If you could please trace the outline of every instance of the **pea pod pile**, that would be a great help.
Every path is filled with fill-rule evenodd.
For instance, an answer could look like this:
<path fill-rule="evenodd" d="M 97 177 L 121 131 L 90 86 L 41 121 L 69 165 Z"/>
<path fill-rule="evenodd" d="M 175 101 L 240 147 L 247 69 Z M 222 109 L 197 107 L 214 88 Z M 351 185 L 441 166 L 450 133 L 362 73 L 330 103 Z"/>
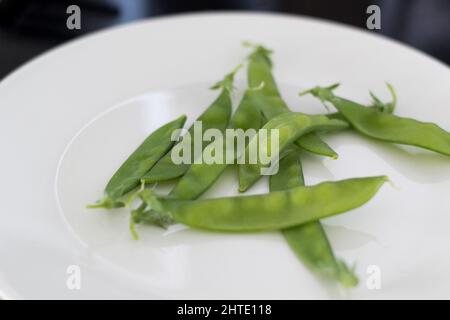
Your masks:
<path fill-rule="evenodd" d="M 222 134 L 229 131 L 256 132 L 238 145 L 237 138 L 232 138 L 232 148 L 227 144 L 229 140 L 223 135 L 195 147 L 189 136 L 194 130 L 191 126 L 184 137 L 177 134 L 183 127 L 187 117 L 182 116 L 164 125 L 149 135 L 118 169 L 107 184 L 102 199 L 88 207 L 112 209 L 125 206 L 130 212 L 130 231 L 137 240 L 136 224 L 149 224 L 165 228 L 174 223 L 181 223 L 191 227 L 218 232 L 259 232 L 279 230 L 294 253 L 312 272 L 321 277 L 348 287 L 357 286 L 358 280 L 353 269 L 336 257 L 320 220 L 324 218 L 356 209 L 371 200 L 388 178 L 384 176 L 358 177 L 337 181 L 327 181 L 314 185 L 305 185 L 301 161 L 302 154 L 307 152 L 337 159 L 337 153 L 320 137 L 320 133 L 347 129 L 381 141 L 414 146 L 450 156 L 450 133 L 436 125 L 394 115 L 397 98 L 392 86 L 388 85 L 394 101 L 387 103 L 383 102 L 371 93 L 373 103 L 367 106 L 336 96 L 333 91 L 339 86 L 316 87 L 301 93 L 313 95 L 322 101 L 335 107 L 336 113 L 310 115 L 299 112 L 292 112 L 282 98 L 272 72 L 271 50 L 258 45 L 245 44 L 254 48 L 247 60 L 247 74 L 248 86 L 233 114 L 233 82 L 239 66 L 211 88 L 220 90 L 218 96 L 197 120 L 202 123 L 202 134 L 211 128 Z M 269 177 L 269 193 L 263 194 L 213 198 L 198 198 L 215 183 L 230 165 L 234 170 L 239 181 L 239 192 L 245 192 L 261 177 L 267 164 L 262 161 L 261 149 L 269 150 L 274 143 L 279 147 L 276 154 L 267 153 L 276 164 L 277 169 Z M 202 155 L 212 150 L 216 144 L 223 146 L 219 151 L 223 154 L 233 151 L 232 162 L 201 162 Z M 173 161 L 172 152 L 186 144 L 193 152 L 189 156 L 191 162 L 178 164 Z M 277 132 L 276 137 L 268 136 L 252 163 L 250 159 L 254 144 L 263 139 L 264 132 Z M 175 184 L 167 196 L 158 193 L 158 183 L 167 181 Z M 173 138 L 180 138 L 177 143 Z"/>

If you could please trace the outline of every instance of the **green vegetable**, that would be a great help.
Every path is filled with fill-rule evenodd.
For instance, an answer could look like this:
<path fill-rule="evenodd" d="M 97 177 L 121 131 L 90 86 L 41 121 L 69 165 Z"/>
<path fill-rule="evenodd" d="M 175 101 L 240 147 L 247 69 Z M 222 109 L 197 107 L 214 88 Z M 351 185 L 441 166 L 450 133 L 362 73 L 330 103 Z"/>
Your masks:
<path fill-rule="evenodd" d="M 239 67 L 231 73 L 225 76 L 223 80 L 214 85 L 211 89 L 223 89 L 218 97 L 197 120 L 202 122 L 202 135 L 207 130 L 213 128 L 217 129 L 221 131 L 225 130 L 229 121 L 232 109 L 232 102 L 230 96 L 232 89 L 234 76 Z M 154 182 L 170 180 L 182 176 L 189 168 L 190 164 L 174 164 L 171 156 L 171 152 L 168 152 L 149 172 L 142 177 L 142 180 L 146 183 L 154 183 Z M 194 129 L 192 125 L 188 131 L 192 138 Z M 190 146 L 191 150 L 193 150 L 194 139 L 191 139 Z M 192 163 L 196 155 L 192 151 L 192 156 L 191 163 Z M 205 147 L 206 143 L 202 146 Z M 181 140 L 179 143 L 183 143 Z"/>
<path fill-rule="evenodd" d="M 227 165 L 225 164 L 209 164 L 202 162 L 200 163 L 192 163 L 182 177 L 171 191 L 169 197 L 177 199 L 189 200 L 197 198 L 211 186 L 223 172 Z M 135 224 L 144 223 L 156 225 L 165 228 L 172 223 L 172 218 L 156 206 L 156 197 L 150 197 L 149 191 L 144 189 L 137 192 L 135 197 L 139 196 L 144 202 L 138 209 L 132 211 L 130 222 L 130 229 L 135 239 L 137 239 L 138 235 L 135 228 Z M 248 101 L 245 94 L 243 99 L 230 122 L 230 128 L 240 128 L 244 130 L 251 128 L 259 128 L 261 121 L 261 114 Z M 232 87 L 231 79 L 226 77 L 224 83 L 218 83 L 215 87 L 224 85 L 230 93 Z M 148 201 L 152 198 L 152 202 Z M 140 193 L 145 192 L 144 195 Z"/>
<path fill-rule="evenodd" d="M 224 163 L 218 164 L 208 164 L 204 162 L 200 163 L 193 163 L 168 196 L 178 199 L 187 200 L 195 199 L 203 193 L 219 178 L 229 164 Z M 249 129 L 259 129 L 262 122 L 262 117 L 260 112 L 253 106 L 249 97 L 252 90 L 250 89 L 246 91 L 236 111 L 232 117 L 230 123 L 230 129 L 241 129 L 245 131 Z M 237 149 L 235 147 L 234 154 L 236 155 Z M 221 143 L 224 141 L 221 138 Z M 224 148 L 224 155 L 226 151 Z"/>
<path fill-rule="evenodd" d="M 131 213 L 129 223 L 130 230 L 132 235 L 136 241 L 139 237 L 136 229 L 136 225 L 141 223 L 154 225 L 166 229 L 174 222 L 169 212 L 163 208 L 157 197 L 151 189 L 145 188 L 145 185 L 142 181 L 140 188 L 130 195 L 126 201 L 124 201 L 124 205 L 130 209 Z M 143 202 L 135 209 L 131 209 L 131 206 L 138 197 Z"/>
<path fill-rule="evenodd" d="M 145 140 L 128 158 L 115 173 L 110 180 L 107 185 L 104 192 L 104 197 L 97 203 L 87 207 L 94 208 L 111 208 L 124 205 L 118 199 L 138 186 L 142 176 L 155 165 L 160 158 L 170 150 L 174 143 L 171 139 L 172 133 L 176 130 L 182 128 L 186 120 L 186 116 L 183 115 L 177 119 L 164 125 L 148 136 Z"/>
<path fill-rule="evenodd" d="M 338 281 L 345 287 L 353 287 L 358 283 L 358 279 L 350 269 L 346 266 L 344 262 L 337 260 L 333 253 L 331 246 L 320 222 L 318 221 L 312 221 L 312 222 L 282 230 L 282 232 L 289 245 L 298 257 L 310 270 L 322 277 Z M 277 174 L 270 177 L 270 192 L 284 190 L 304 185 L 304 179 L 301 164 L 299 158 L 299 154 L 294 150 L 281 160 L 279 170 Z"/>
<path fill-rule="evenodd" d="M 337 154 L 317 134 L 323 131 L 337 130 L 350 127 L 368 136 L 385 141 L 418 146 L 450 156 L 450 134 L 436 125 L 393 116 L 397 99 L 393 87 L 387 84 L 394 101 L 385 104 L 371 92 L 372 104 L 367 107 L 333 95 L 336 85 L 326 88 L 317 87 L 307 91 L 317 97 L 323 102 L 331 102 L 339 112 L 325 115 L 308 115 L 296 112 L 291 112 L 282 98 L 272 73 L 271 51 L 261 46 L 252 46 L 254 50 L 249 56 L 248 71 L 248 88 L 231 120 L 233 81 L 239 66 L 210 89 L 221 89 L 219 95 L 197 120 L 202 123 L 202 135 L 209 129 L 217 129 L 224 133 L 226 128 L 240 129 L 242 133 L 253 128 L 256 136 L 245 135 L 249 142 L 236 137 L 224 142 L 229 136 L 213 137 L 221 141 L 206 142 L 194 148 L 194 135 L 194 126 L 190 127 L 186 136 L 178 143 L 173 141 L 173 131 L 183 127 L 186 117 L 181 117 L 156 130 L 136 149 L 111 178 L 106 187 L 104 197 L 92 207 L 114 208 L 125 205 L 131 212 L 130 231 L 137 240 L 136 224 L 143 223 L 155 225 L 165 228 L 176 221 L 191 227 L 215 231 L 236 232 L 250 232 L 280 230 L 291 248 L 299 258 L 310 270 L 323 277 L 340 283 L 346 287 L 353 287 L 359 282 L 353 271 L 342 261 L 336 258 L 320 220 L 361 206 L 371 199 L 388 179 L 384 176 L 356 178 L 332 182 L 325 182 L 312 186 L 305 186 L 299 155 L 299 149 L 337 159 Z M 278 172 L 270 177 L 270 193 L 257 195 L 227 197 L 201 200 L 197 200 L 221 175 L 231 160 L 238 163 L 239 192 L 247 191 L 263 174 L 270 174 L 269 167 L 278 168 Z M 168 196 L 159 196 L 145 184 L 178 179 L 177 183 Z M 174 164 L 171 149 L 176 143 L 177 150 L 189 147 L 191 152 L 190 163 Z M 233 159 L 226 159 L 214 154 L 222 163 L 207 163 L 204 156 L 214 152 L 223 152 L 223 156 L 227 156 L 227 151 L 233 151 Z M 202 161 L 196 163 L 197 157 L 203 157 Z M 275 129 L 278 135 L 276 140 L 273 135 Z M 137 200 L 141 203 L 134 207 Z M 232 140 L 234 147 L 229 146 Z"/>
<path fill-rule="evenodd" d="M 303 93 L 310 93 L 317 97 L 323 102 L 327 101 L 334 105 L 340 113 L 351 125 L 358 132 L 369 137 L 388 142 L 414 146 L 419 147 L 450 156 L 450 133 L 441 128 L 435 124 L 422 122 L 412 119 L 399 117 L 386 112 L 381 111 L 377 108 L 369 108 L 355 102 L 335 96 L 333 91 L 338 85 L 334 85 L 329 87 L 316 87 Z"/>
<path fill-rule="evenodd" d="M 272 74 L 272 62 L 270 58 L 272 51 L 264 47 L 247 44 L 255 48 L 249 57 L 248 72 L 248 86 L 254 88 L 261 86 L 261 90 L 255 90 L 252 94 L 252 99 L 255 106 L 261 110 L 267 121 L 281 113 L 290 111 L 288 107 L 282 98 Z M 336 152 L 314 133 L 310 133 L 301 137 L 296 143 L 301 148 L 313 153 L 333 158 L 339 157 Z"/>
<path fill-rule="evenodd" d="M 304 187 L 302 186 L 283 191 L 272 192 L 268 194 L 245 196 L 226 197 L 222 198 L 190 201 L 167 199 L 161 199 L 163 207 L 168 210 L 175 221 L 192 227 L 218 231 L 226 231 L 243 232 L 277 230 L 292 227 L 344 212 L 361 206 L 373 197 L 381 186 L 387 181 L 387 177 L 383 176 L 373 177 L 348 179 L 334 182 L 326 182 L 313 186 Z"/>
<path fill-rule="evenodd" d="M 385 103 L 380 100 L 377 96 L 370 92 L 370 96 L 372 97 L 372 104 L 368 108 L 373 108 L 379 111 L 392 114 L 396 108 L 397 100 L 397 96 L 395 90 L 391 84 L 387 83 L 388 89 L 393 99 L 391 102 Z M 348 122 L 346 118 L 339 112 L 330 113 L 324 114 L 331 119 L 336 119 Z M 336 84 L 327 88 L 331 90 L 339 86 Z M 311 89 L 301 93 L 300 95 L 311 93 Z"/>
<path fill-rule="evenodd" d="M 267 145 L 269 150 L 272 143 L 270 131 L 276 129 L 279 133 L 279 139 L 278 143 L 280 152 L 289 145 L 303 135 L 316 130 L 338 129 L 345 128 L 347 124 L 339 120 L 331 120 L 325 116 L 309 116 L 304 114 L 292 112 L 286 112 L 275 117 L 264 125 L 261 129 L 266 129 L 269 133 L 267 139 Z M 239 166 L 239 191 L 241 192 L 245 191 L 260 178 L 262 165 L 258 154 L 258 161 L 254 164 L 248 163 L 250 158 L 250 146 L 253 141 L 257 141 L 263 138 L 261 133 L 258 133 L 258 135 L 254 137 L 247 147 L 244 154 L 246 163 Z"/>
<path fill-rule="evenodd" d="M 335 151 L 330 148 L 328 144 L 323 141 L 316 133 L 312 132 L 313 133 L 308 133 L 304 135 L 299 139 L 295 141 L 295 144 L 304 150 L 314 154 L 325 156 L 329 157 L 333 159 L 337 159 L 338 155 Z M 344 126 L 337 129 L 343 129 L 348 126 Z"/>
<path fill-rule="evenodd" d="M 386 103 L 382 102 L 376 95 L 371 92 L 370 91 L 371 98 L 372 96 L 373 104 L 369 107 L 373 107 L 379 111 L 392 114 L 394 111 L 396 107 L 397 101 L 397 96 L 395 91 L 392 85 L 388 83 L 387 82 L 387 86 L 390 93 L 393 99 L 392 102 Z"/>

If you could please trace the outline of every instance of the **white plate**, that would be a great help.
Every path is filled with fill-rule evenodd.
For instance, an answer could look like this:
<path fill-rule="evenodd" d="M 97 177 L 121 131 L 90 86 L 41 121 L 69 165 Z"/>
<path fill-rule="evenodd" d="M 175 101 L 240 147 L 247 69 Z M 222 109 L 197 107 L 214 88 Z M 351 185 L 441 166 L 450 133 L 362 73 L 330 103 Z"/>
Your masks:
<path fill-rule="evenodd" d="M 450 298 L 450 235 L 448 231 L 450 223 L 450 159 L 423 151 L 380 143 L 346 132 L 326 138 L 341 156 L 337 161 L 310 156 L 304 159 L 307 182 L 380 174 L 388 174 L 396 187 L 385 186 L 375 198 L 362 208 L 324 221 L 337 255 L 349 262 L 356 262 L 361 283 L 355 290 L 342 292 L 321 283 L 296 259 L 278 233 L 231 235 L 176 229 L 166 232 L 150 227 L 140 227 L 141 241 L 133 241 L 128 233 L 127 215 L 121 212 L 87 211 L 83 206 L 100 196 L 104 183 L 119 164 L 147 134 L 168 120 L 185 112 L 191 122 L 216 95 L 206 88 L 243 60 L 249 51 L 241 46 L 242 39 L 260 42 L 274 49 L 274 72 L 284 96 L 293 109 L 322 113 L 321 105 L 311 97 L 297 98 L 298 90 L 318 84 L 343 83 L 339 94 L 367 103 L 369 88 L 388 99 L 385 80 L 395 85 L 399 97 L 398 114 L 434 122 L 450 130 L 450 73 L 447 67 L 416 51 L 381 37 L 327 22 L 282 15 L 237 13 L 231 14 L 195 14 L 145 21 L 91 35 L 69 43 L 33 60 L 0 83 L 0 144 L 1 148 L 0 185 L 0 290 L 5 298 L 337 298 Z M 236 182 L 231 171 L 208 195 L 235 193 Z M 71 269 L 72 264 L 81 270 L 81 289 L 70 291 Z M 366 284 L 373 272 L 370 266 L 376 266 L 381 272 L 381 288 L 377 290 Z M 252 189 L 253 193 L 267 190 L 263 181 Z"/>

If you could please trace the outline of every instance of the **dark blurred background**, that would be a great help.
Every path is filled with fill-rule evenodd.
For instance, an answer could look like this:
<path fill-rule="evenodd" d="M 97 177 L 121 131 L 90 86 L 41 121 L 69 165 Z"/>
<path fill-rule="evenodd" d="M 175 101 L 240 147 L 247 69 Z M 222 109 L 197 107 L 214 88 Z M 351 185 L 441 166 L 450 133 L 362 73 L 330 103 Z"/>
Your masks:
<path fill-rule="evenodd" d="M 111 26 L 145 18 L 185 12 L 224 10 L 242 10 L 282 12 L 322 18 L 341 22 L 362 28 L 366 28 L 367 15 L 366 10 L 369 5 L 376 4 L 381 8 L 381 30 L 374 31 L 399 40 L 428 53 L 450 65 L 450 0 L 335 0 L 195 0 L 81 0 L 77 1 L 53 0 L 0 0 L 0 79 L 31 58 L 44 51 L 80 35 Z M 81 7 L 81 30 L 70 30 L 66 27 L 67 7 L 73 3 Z"/>

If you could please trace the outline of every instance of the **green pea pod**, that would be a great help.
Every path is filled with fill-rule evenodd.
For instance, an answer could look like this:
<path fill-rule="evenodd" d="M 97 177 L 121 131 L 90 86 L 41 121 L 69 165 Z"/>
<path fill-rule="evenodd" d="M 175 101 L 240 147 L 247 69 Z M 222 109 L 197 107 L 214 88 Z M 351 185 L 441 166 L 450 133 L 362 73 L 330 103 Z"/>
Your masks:
<path fill-rule="evenodd" d="M 336 259 L 323 227 L 319 221 L 314 221 L 282 230 L 283 235 L 291 248 L 301 261 L 311 270 L 322 277 L 338 281 L 345 287 L 353 287 L 358 283 L 358 279 L 345 263 Z M 270 191 L 278 191 L 293 188 L 304 185 L 304 180 L 302 168 L 299 158 L 299 154 L 294 150 L 281 160 L 279 170 L 277 174 L 270 176 Z"/>
<path fill-rule="evenodd" d="M 269 97 L 260 92 L 256 90 L 252 92 L 250 98 L 255 106 L 263 113 L 266 119 L 271 119 L 283 113 L 290 111 L 280 96 Z M 307 151 L 312 153 L 337 159 L 338 157 L 337 153 L 316 134 L 317 133 L 312 132 L 307 134 L 303 136 L 295 142 L 297 146 Z"/>
<path fill-rule="evenodd" d="M 337 281 L 343 286 L 348 288 L 355 287 L 358 283 L 358 279 L 353 270 L 346 265 L 342 260 L 338 260 L 334 255 L 324 230 L 320 222 L 316 221 L 299 226 L 282 230 L 283 234 L 289 245 L 295 253 L 304 263 L 308 268 L 320 276 L 328 279 Z"/>
<path fill-rule="evenodd" d="M 191 200 L 195 199 L 205 192 L 224 172 L 228 165 L 224 163 L 218 164 L 210 164 L 203 163 L 199 164 L 192 164 L 191 166 L 182 178 L 178 182 L 169 194 L 169 197 L 184 200 Z"/>
<path fill-rule="evenodd" d="M 248 58 L 249 61 L 247 73 L 248 83 L 249 87 L 256 88 L 264 84 L 258 92 L 268 97 L 279 97 L 280 93 L 274 78 L 272 74 L 272 67 L 273 65 L 270 56 L 272 54 L 272 50 L 270 50 L 262 46 L 246 43 L 243 44 L 254 49 Z M 278 107 L 288 110 L 288 107 L 282 102 Z"/>
<path fill-rule="evenodd" d="M 348 125 L 340 120 L 331 120 L 325 116 L 307 115 L 300 113 L 290 112 L 286 112 L 275 117 L 265 124 L 262 128 L 268 130 L 264 132 L 260 131 L 250 142 L 245 151 L 245 164 L 239 165 L 239 191 L 244 192 L 260 178 L 263 166 L 260 160 L 260 150 L 255 164 L 249 163 L 252 155 L 249 153 L 256 150 L 250 146 L 255 146 L 263 140 L 267 140 L 268 151 L 271 145 L 278 142 L 279 152 L 303 135 L 318 130 L 324 130 L 344 128 Z M 279 137 L 278 141 L 272 141 L 271 136 L 272 130 L 278 130 Z M 268 133 L 267 138 L 263 136 Z M 271 155 L 273 158 L 275 155 Z"/>
<path fill-rule="evenodd" d="M 298 150 L 292 149 L 284 158 L 280 160 L 279 171 L 275 174 L 270 176 L 269 185 L 271 192 L 274 191 L 286 190 L 300 186 L 304 186 L 305 185 L 302 167 L 299 158 L 299 154 Z"/>
<path fill-rule="evenodd" d="M 237 67 L 233 72 L 225 76 L 223 80 L 214 85 L 211 89 L 223 89 L 218 97 L 197 120 L 202 123 L 202 135 L 207 130 L 213 128 L 218 129 L 221 131 L 225 130 L 229 121 L 232 109 L 232 103 L 230 95 L 232 88 L 234 76 L 238 69 Z M 180 177 L 188 170 L 190 164 L 175 164 L 172 160 L 171 152 L 168 152 L 149 172 L 142 177 L 142 180 L 146 183 L 152 183 L 160 181 L 165 181 Z M 192 125 L 188 130 L 191 137 L 193 136 L 194 128 Z M 191 139 L 190 144 L 190 148 L 193 150 L 194 139 Z M 193 153 L 191 164 L 195 156 Z M 207 145 L 204 142 L 203 148 Z M 184 143 L 180 141 L 179 143 Z"/>
<path fill-rule="evenodd" d="M 383 112 L 375 108 L 369 108 L 355 102 L 335 96 L 332 90 L 338 86 L 334 85 L 330 87 L 316 87 L 301 94 L 310 93 L 317 97 L 322 101 L 330 102 L 351 125 L 358 132 L 369 137 L 388 142 L 419 147 L 450 156 L 450 133 L 433 123 L 427 123 L 408 118 L 404 118 L 393 115 L 388 112 Z"/>
<path fill-rule="evenodd" d="M 269 96 L 263 91 L 266 85 L 265 82 L 261 82 L 261 86 L 257 87 L 262 89 L 251 91 L 250 97 L 255 107 L 259 109 L 266 119 L 270 120 L 272 118 L 282 113 L 290 111 L 286 104 L 280 95 L 273 96 Z M 250 75 L 249 73 L 248 78 L 251 79 Z M 249 87 L 251 84 L 249 81 Z M 252 64 L 250 62 L 249 66 Z"/>
<path fill-rule="evenodd" d="M 261 86 L 261 90 L 255 90 L 252 94 L 253 104 L 264 114 L 265 118 L 269 120 L 281 113 L 290 111 L 288 107 L 282 98 L 272 74 L 272 62 L 270 58 L 272 51 L 260 46 L 251 45 L 256 49 L 249 55 L 248 74 L 248 81 L 249 87 L 255 88 Z M 336 152 L 314 133 L 311 133 L 304 136 L 297 141 L 297 145 L 303 149 L 316 154 L 329 157 L 336 159 L 338 156 Z"/>
<path fill-rule="evenodd" d="M 190 167 L 169 194 L 170 197 L 178 199 L 187 200 L 195 199 L 205 192 L 222 174 L 228 165 L 227 163 L 208 164 L 203 162 L 201 163 L 193 163 Z M 251 89 L 246 91 L 236 111 L 232 117 L 230 123 L 230 128 L 235 129 L 241 129 L 245 131 L 249 129 L 259 129 L 262 122 L 262 115 L 252 104 L 249 96 Z M 223 143 L 223 139 L 220 139 L 219 143 Z M 226 148 L 223 154 L 226 154 Z"/>
<path fill-rule="evenodd" d="M 164 208 L 169 211 L 175 221 L 192 227 L 218 231 L 245 232 L 278 230 L 296 226 L 354 209 L 362 205 L 372 198 L 388 178 L 384 176 L 357 178 L 332 182 L 325 182 L 314 186 L 298 187 L 283 191 L 272 192 L 267 194 L 188 201 L 168 199 L 161 199 Z"/>
<path fill-rule="evenodd" d="M 232 117 L 230 123 L 230 128 L 235 129 L 241 129 L 245 131 L 251 129 L 259 129 L 262 125 L 263 119 L 262 115 L 258 109 L 254 106 L 250 97 L 253 91 L 252 89 L 247 89 L 238 107 Z"/>
<path fill-rule="evenodd" d="M 182 128 L 186 120 L 186 116 L 183 115 L 177 119 L 164 125 L 149 135 L 144 141 L 128 158 L 115 173 L 111 178 L 106 187 L 104 193 L 104 197 L 97 203 L 87 207 L 94 208 L 111 208 L 123 205 L 116 200 L 139 185 L 141 177 L 156 164 L 158 160 L 173 146 L 174 142 L 171 138 L 173 132 L 178 129 Z"/>
<path fill-rule="evenodd" d="M 338 159 L 338 154 L 325 143 L 316 133 L 312 132 L 304 135 L 294 143 L 299 147 L 311 153 L 329 157 L 333 159 Z M 338 129 L 343 129 L 346 127 L 341 127 Z"/>

